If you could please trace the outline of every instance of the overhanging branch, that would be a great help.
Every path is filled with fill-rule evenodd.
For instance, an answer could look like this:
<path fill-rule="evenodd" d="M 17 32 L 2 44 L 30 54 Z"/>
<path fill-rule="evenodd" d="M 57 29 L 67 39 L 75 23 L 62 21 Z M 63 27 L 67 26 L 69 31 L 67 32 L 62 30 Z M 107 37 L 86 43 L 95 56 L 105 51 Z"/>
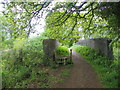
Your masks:
<path fill-rule="evenodd" d="M 41 9 L 39 9 L 32 14 L 31 16 L 28 24 L 29 24 L 29 27 L 27 36 L 28 38 L 31 31 L 31 27 L 32 28 L 31 22 L 33 18 L 33 17 L 37 16 L 42 9 L 47 7 L 51 2 L 44 2 L 40 8 Z"/>
<path fill-rule="evenodd" d="M 60 24 L 59 24 L 53 26 L 60 26 L 64 24 L 68 19 L 70 16 L 70 14 L 68 15 L 67 16 Z"/>
<path fill-rule="evenodd" d="M 89 29 L 91 24 L 94 16 L 94 11 L 93 6 L 91 6 L 92 14 L 92 16 L 89 23 L 88 27 L 86 29 L 90 30 Z"/>
<path fill-rule="evenodd" d="M 69 37 L 70 34 L 72 34 L 73 30 L 74 30 L 76 25 L 77 25 L 77 16 L 75 19 L 75 23 L 72 28 L 70 32 L 70 33 L 69 32 L 67 36 L 62 39 L 65 40 L 65 38 Z"/>

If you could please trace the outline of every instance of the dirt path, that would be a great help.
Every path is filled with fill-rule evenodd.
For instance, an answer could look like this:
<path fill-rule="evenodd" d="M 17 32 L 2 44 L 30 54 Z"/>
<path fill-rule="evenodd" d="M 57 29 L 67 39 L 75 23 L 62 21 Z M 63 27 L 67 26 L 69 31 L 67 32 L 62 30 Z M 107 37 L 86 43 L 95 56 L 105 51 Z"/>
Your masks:
<path fill-rule="evenodd" d="M 86 62 L 79 54 L 73 51 L 73 61 L 74 65 L 71 71 L 71 72 L 70 76 L 66 79 L 64 83 L 59 84 L 57 88 L 100 88 L 101 86 L 100 82 L 95 71 L 94 70 L 91 66 L 91 65 Z"/>

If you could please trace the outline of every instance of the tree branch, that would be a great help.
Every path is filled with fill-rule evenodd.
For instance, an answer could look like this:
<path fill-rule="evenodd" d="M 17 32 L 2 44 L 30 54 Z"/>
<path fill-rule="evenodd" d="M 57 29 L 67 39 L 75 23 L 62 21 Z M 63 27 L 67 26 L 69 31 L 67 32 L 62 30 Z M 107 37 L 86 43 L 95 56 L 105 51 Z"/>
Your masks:
<path fill-rule="evenodd" d="M 54 24 L 61 20 L 65 15 L 66 17 L 67 11 L 67 10 L 64 12 L 65 13 L 57 17 L 56 21 L 50 24 Z"/>
<path fill-rule="evenodd" d="M 84 8 L 78 11 L 84 11 L 95 3 L 96 2 L 93 2 L 91 3 L 87 6 Z"/>
<path fill-rule="evenodd" d="M 58 16 L 58 17 L 55 22 L 54 22 L 50 24 L 54 24 L 60 21 L 60 20 L 66 16 L 68 17 L 60 24 L 58 25 L 54 25 L 57 26 L 62 25 L 69 17 L 71 15 L 67 15 L 73 12 L 68 12 L 67 8 L 64 13 L 62 15 Z M 75 1 L 74 5 L 72 5 L 73 7 L 76 3 Z M 68 6 L 72 4 L 71 3 L 69 4 L 68 5 Z M 72 9 L 71 9 L 68 11 L 72 11 Z"/>
<path fill-rule="evenodd" d="M 79 6 L 75 6 L 76 10 L 77 9 L 83 8 L 81 7 L 87 3 L 88 2 L 84 2 Z"/>
<path fill-rule="evenodd" d="M 92 22 L 92 20 L 94 16 L 94 11 L 93 6 L 91 6 L 92 14 L 92 16 L 89 23 L 88 27 L 86 29 L 90 30 L 89 29 Z"/>
<path fill-rule="evenodd" d="M 28 24 L 29 24 L 29 27 L 27 36 L 28 38 L 31 31 L 32 25 L 31 27 L 31 22 L 33 17 L 37 16 L 42 9 L 47 7 L 51 2 L 44 2 L 39 10 L 38 10 L 34 13 L 33 14 L 30 18 L 30 20 Z"/>
<path fill-rule="evenodd" d="M 62 39 L 65 40 L 65 38 L 69 36 L 73 31 L 75 27 L 77 24 L 77 16 L 75 19 L 75 23 L 72 28 L 70 32 L 70 34 L 69 32 L 67 36 Z"/>
<path fill-rule="evenodd" d="M 67 16 L 60 24 L 55 25 L 53 26 L 58 26 L 62 25 L 67 21 L 70 16 L 70 14 L 68 15 Z"/>

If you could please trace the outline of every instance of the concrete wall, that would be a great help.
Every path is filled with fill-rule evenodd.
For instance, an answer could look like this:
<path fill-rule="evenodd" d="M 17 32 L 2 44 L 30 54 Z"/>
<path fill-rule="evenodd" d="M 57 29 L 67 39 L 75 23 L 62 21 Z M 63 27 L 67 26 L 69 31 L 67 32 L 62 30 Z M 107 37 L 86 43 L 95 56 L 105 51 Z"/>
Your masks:
<path fill-rule="evenodd" d="M 55 39 L 44 39 L 43 42 L 43 49 L 45 56 L 45 60 L 48 60 L 53 59 L 53 56 L 54 52 L 53 54 L 54 50 L 61 44 Z M 50 61 L 46 61 L 48 62 Z"/>
<path fill-rule="evenodd" d="M 96 49 L 98 49 L 102 54 L 103 55 L 111 59 L 113 59 L 113 55 L 112 48 L 109 47 L 109 43 L 112 42 L 106 38 L 93 38 L 95 39 L 91 39 L 81 40 L 76 43 L 76 45 L 83 45 Z"/>

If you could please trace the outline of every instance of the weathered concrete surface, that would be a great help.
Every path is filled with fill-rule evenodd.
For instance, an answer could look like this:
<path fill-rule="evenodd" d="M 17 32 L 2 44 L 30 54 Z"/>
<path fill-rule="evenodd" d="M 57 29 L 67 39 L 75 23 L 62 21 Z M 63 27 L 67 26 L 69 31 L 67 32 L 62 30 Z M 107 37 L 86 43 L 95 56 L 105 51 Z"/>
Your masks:
<path fill-rule="evenodd" d="M 113 59 L 113 55 L 112 48 L 109 47 L 109 42 L 110 44 L 111 40 L 109 40 L 106 38 L 93 38 L 95 39 L 91 39 L 81 40 L 76 43 L 76 45 L 81 45 L 85 46 L 83 45 L 96 49 L 98 49 L 102 54 L 103 55 L 111 59 Z"/>
<path fill-rule="evenodd" d="M 55 39 L 44 39 L 43 42 L 43 50 L 45 55 L 45 59 L 48 60 L 49 60 L 53 58 L 54 50 L 61 44 Z M 48 61 L 48 62 L 49 62 L 50 61 Z"/>

